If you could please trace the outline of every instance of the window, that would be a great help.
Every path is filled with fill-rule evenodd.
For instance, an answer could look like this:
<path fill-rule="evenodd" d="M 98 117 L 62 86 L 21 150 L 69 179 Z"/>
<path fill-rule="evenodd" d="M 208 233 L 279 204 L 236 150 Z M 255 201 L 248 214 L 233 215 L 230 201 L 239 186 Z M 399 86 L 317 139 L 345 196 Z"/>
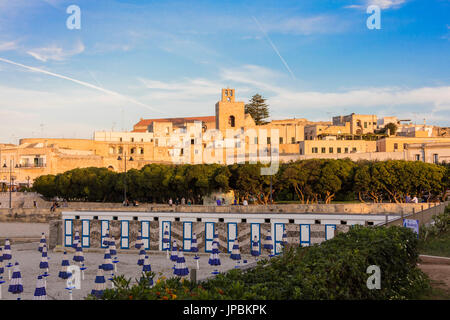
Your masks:
<path fill-rule="evenodd" d="M 367 128 L 367 122 L 364 122 L 364 128 Z"/>
<path fill-rule="evenodd" d="M 191 139 L 191 145 L 194 145 L 195 139 Z"/>
<path fill-rule="evenodd" d="M 134 138 L 132 136 L 131 141 L 132 142 L 134 142 Z"/>
<path fill-rule="evenodd" d="M 228 122 L 230 126 L 231 127 L 235 127 L 235 118 L 234 116 L 230 116 Z"/>
<path fill-rule="evenodd" d="M 341 153 L 341 148 L 339 146 L 337 149 L 337 153 Z"/>
<path fill-rule="evenodd" d="M 279 143 L 282 144 L 283 144 L 283 137 L 280 137 L 279 139 Z"/>
<path fill-rule="evenodd" d="M 348 153 L 348 149 L 349 151 L 348 147 L 345 147 L 344 152 L 344 153 Z"/>
<path fill-rule="evenodd" d="M 434 164 L 438 164 L 439 162 L 439 155 L 437 154 L 433 154 L 433 162 Z"/>
<path fill-rule="evenodd" d="M 180 152 L 180 155 L 183 155 L 184 153 L 184 149 L 182 148 Z"/>
<path fill-rule="evenodd" d="M 317 147 L 313 147 L 312 149 L 312 153 L 318 153 L 318 148 Z"/>
<path fill-rule="evenodd" d="M 271 144 L 271 138 L 269 137 L 267 137 L 267 144 Z"/>
<path fill-rule="evenodd" d="M 398 150 L 398 143 L 394 143 L 394 150 Z"/>
<path fill-rule="evenodd" d="M 415 160 L 418 161 L 420 161 L 420 154 L 416 154 L 415 156 Z"/>
<path fill-rule="evenodd" d="M 291 143 L 294 144 L 295 144 L 295 137 L 292 137 L 291 139 Z"/>
<path fill-rule="evenodd" d="M 255 137 L 254 140 L 254 144 L 258 144 L 258 137 Z"/>
<path fill-rule="evenodd" d="M 301 147 L 300 149 L 300 155 L 304 154 L 303 153 L 303 151 Z"/>
<path fill-rule="evenodd" d="M 135 153 L 136 149 L 135 148 L 131 148 L 130 153 L 133 154 Z"/>
<path fill-rule="evenodd" d="M 333 147 L 329 147 L 329 153 L 333 153 L 334 152 Z"/>
<path fill-rule="evenodd" d="M 140 148 L 140 154 L 144 154 L 144 148 Z"/>
<path fill-rule="evenodd" d="M 326 153 L 326 148 L 324 147 L 321 148 L 321 153 Z"/>
<path fill-rule="evenodd" d="M 119 139 L 120 143 L 121 142 L 123 141 L 121 136 Z"/>
<path fill-rule="evenodd" d="M 357 148 L 355 147 L 353 147 L 352 150 L 353 153 L 356 153 L 357 152 Z"/>

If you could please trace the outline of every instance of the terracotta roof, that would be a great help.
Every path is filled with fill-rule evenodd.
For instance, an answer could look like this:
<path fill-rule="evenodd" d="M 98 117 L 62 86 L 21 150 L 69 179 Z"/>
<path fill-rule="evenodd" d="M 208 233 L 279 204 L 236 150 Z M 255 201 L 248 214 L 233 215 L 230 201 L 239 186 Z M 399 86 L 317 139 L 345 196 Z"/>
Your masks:
<path fill-rule="evenodd" d="M 202 116 L 198 117 L 187 117 L 173 118 L 151 119 L 143 119 L 134 125 L 134 128 L 143 126 L 147 127 L 149 125 L 153 122 L 171 122 L 175 124 L 181 124 L 185 122 L 201 121 L 208 122 L 213 122 L 217 119 L 216 118 L 215 116 Z M 134 129 L 133 132 L 138 132 L 139 129 Z"/>

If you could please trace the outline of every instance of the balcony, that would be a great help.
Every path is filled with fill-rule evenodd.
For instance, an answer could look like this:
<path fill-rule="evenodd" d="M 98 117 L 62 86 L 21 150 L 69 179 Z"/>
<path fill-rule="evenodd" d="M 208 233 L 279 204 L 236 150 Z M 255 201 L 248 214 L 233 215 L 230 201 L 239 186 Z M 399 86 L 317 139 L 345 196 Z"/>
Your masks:
<path fill-rule="evenodd" d="M 37 163 L 39 164 L 31 163 L 33 164 L 28 163 L 26 164 L 18 164 L 17 168 L 25 168 L 23 169 L 32 168 L 44 168 L 46 167 L 46 163 Z"/>

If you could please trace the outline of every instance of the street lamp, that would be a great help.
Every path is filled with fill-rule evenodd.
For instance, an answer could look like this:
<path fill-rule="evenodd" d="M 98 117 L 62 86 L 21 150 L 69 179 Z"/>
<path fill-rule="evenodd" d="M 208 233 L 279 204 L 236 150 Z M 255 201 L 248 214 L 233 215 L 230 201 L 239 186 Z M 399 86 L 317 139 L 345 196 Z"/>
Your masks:
<path fill-rule="evenodd" d="M 127 196 L 126 195 L 126 175 L 127 171 L 126 167 L 127 159 L 126 153 L 125 152 L 124 159 L 124 176 L 123 180 L 124 186 L 124 205 L 126 205 Z M 117 159 L 119 161 L 123 160 L 121 159 L 123 158 L 119 155 Z M 133 161 L 133 157 L 132 159 L 131 155 L 128 161 Z"/>
<path fill-rule="evenodd" d="M 13 182 L 12 173 L 13 161 L 14 160 L 10 159 L 10 179 L 9 196 L 9 209 L 12 209 L 12 180 Z M 4 162 L 3 168 L 7 168 L 6 162 L 5 164 Z M 18 168 L 18 167 L 17 163 L 15 167 Z"/>

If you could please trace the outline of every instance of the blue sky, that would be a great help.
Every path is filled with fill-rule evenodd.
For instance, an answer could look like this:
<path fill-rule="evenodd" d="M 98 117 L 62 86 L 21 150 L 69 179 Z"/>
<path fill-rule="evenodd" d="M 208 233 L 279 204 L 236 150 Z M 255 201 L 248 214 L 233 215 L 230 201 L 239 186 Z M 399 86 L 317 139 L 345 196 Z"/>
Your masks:
<path fill-rule="evenodd" d="M 98 0 L 94 1 L 32 0 L 0 0 L 0 138 L 0 142 L 16 142 L 19 138 L 38 137 L 90 138 L 94 130 L 128 130 L 141 118 L 212 115 L 222 87 L 236 88 L 238 100 L 245 101 L 258 92 L 268 99 L 272 120 L 293 117 L 315 120 L 328 120 L 335 115 L 352 113 L 373 113 L 379 116 L 393 115 L 420 123 L 450 126 L 450 0 L 423 0 L 289 1 L 248 0 L 244 1 L 190 1 Z M 81 8 L 81 30 L 68 30 L 66 8 L 73 3 Z M 381 30 L 368 30 L 366 8 L 373 3 L 381 8 Z"/>

